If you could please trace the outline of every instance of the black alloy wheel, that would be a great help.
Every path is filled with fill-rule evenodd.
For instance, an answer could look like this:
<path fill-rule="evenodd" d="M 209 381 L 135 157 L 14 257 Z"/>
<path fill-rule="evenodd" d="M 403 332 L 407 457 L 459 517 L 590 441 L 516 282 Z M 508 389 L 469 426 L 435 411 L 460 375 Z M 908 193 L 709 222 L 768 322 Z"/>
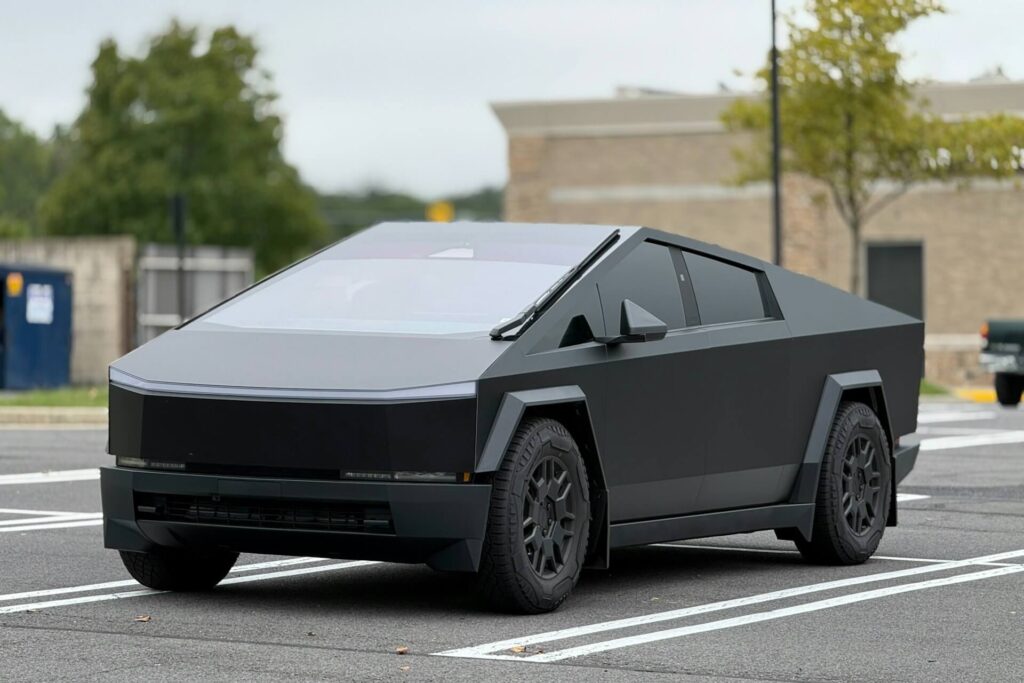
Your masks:
<path fill-rule="evenodd" d="M 549 418 L 528 418 L 519 426 L 492 481 L 491 501 L 478 578 L 480 592 L 493 608 L 514 613 L 534 614 L 554 610 L 565 600 L 579 579 L 587 554 L 591 515 L 587 471 L 578 446 L 564 424 Z"/>
<path fill-rule="evenodd" d="M 821 564 L 848 565 L 863 563 L 876 551 L 884 532 L 892 499 L 892 469 L 888 437 L 878 417 L 869 406 L 858 402 L 842 402 L 835 416 L 821 464 L 811 536 L 809 540 L 797 534 L 794 538 L 797 547 L 806 559 Z"/>
<path fill-rule="evenodd" d="M 553 578 L 563 571 L 576 541 L 576 526 L 575 499 L 573 495 L 573 483 L 566 465 L 553 456 L 547 456 L 537 463 L 528 480 L 523 502 L 523 543 L 532 568 L 541 578 Z"/>
<path fill-rule="evenodd" d="M 859 435 L 848 446 L 842 464 L 842 495 L 841 502 L 845 520 L 852 533 L 861 536 L 871 531 L 882 506 L 881 472 L 878 465 L 877 450 L 871 440 L 867 436 Z"/>

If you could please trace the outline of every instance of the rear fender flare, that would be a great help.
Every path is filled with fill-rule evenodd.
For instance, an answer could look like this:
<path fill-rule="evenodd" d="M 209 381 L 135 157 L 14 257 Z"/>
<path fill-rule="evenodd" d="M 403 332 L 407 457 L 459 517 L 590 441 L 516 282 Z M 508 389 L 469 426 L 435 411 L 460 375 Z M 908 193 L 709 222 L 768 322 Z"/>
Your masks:
<path fill-rule="evenodd" d="M 818 406 L 803 458 L 798 471 L 789 502 L 795 504 L 815 504 L 821 467 L 827 445 L 828 437 L 841 402 L 845 400 L 857 400 L 865 403 L 875 411 L 888 439 L 892 472 L 890 492 L 890 509 L 887 525 L 894 526 L 896 522 L 896 492 L 897 478 L 895 468 L 895 447 L 882 379 L 878 370 L 868 370 L 828 375 L 825 380 Z M 810 541 L 813 517 L 798 527 L 798 532 Z"/>

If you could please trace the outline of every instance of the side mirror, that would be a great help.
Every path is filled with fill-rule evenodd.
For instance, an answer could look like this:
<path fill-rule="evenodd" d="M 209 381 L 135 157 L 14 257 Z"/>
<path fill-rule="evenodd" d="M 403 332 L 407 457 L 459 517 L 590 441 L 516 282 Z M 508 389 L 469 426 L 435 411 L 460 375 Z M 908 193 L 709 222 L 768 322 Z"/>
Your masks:
<path fill-rule="evenodd" d="M 620 334 L 616 336 L 595 338 L 599 342 L 611 345 L 623 343 L 632 343 L 662 340 L 666 335 L 668 330 L 666 323 L 629 299 L 624 299 L 621 305 L 620 328 Z"/>

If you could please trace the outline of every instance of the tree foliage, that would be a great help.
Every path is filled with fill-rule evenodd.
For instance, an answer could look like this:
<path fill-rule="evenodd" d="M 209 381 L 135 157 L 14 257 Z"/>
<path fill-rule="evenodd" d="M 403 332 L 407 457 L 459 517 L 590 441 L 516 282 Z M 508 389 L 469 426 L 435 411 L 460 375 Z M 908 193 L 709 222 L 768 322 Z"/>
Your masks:
<path fill-rule="evenodd" d="M 284 160 L 281 150 L 282 122 L 273 109 L 275 97 L 268 74 L 259 68 L 254 40 L 229 27 L 217 29 L 204 41 L 198 30 L 174 23 L 162 34 L 153 37 L 142 57 L 123 56 L 113 40 L 104 41 L 92 66 L 93 77 L 86 106 L 70 131 L 71 146 L 67 167 L 44 198 L 39 212 L 47 232 L 61 234 L 131 233 L 146 241 L 169 241 L 173 238 L 168 209 L 171 195 L 182 193 L 187 201 L 189 242 L 252 246 L 263 270 L 283 265 L 324 239 L 324 225 L 311 190 L 303 185 L 296 170 Z"/>
<path fill-rule="evenodd" d="M 40 198 L 52 180 L 53 170 L 51 147 L 32 133 L 0 111 L 0 237 L 19 237 L 28 236 L 37 232 L 36 209 Z"/>
<path fill-rule="evenodd" d="M 382 221 L 419 221 L 424 219 L 428 202 L 422 198 L 381 188 L 371 188 L 362 192 L 325 194 L 319 196 L 320 209 L 325 218 L 332 239 L 340 239 L 358 230 Z M 454 205 L 456 220 L 500 220 L 502 215 L 502 189 L 486 187 L 473 192 L 444 197 Z"/>
<path fill-rule="evenodd" d="M 980 176 L 1007 177 L 1021 171 L 1024 119 L 1000 114 L 948 122 L 928 114 L 927 103 L 915 101 L 912 84 L 899 73 L 902 57 L 894 45 L 894 38 L 916 20 L 945 10 L 939 0 L 809 0 L 806 9 L 810 22 L 795 13 L 784 18 L 790 45 L 779 53 L 780 113 L 784 168 L 819 180 L 827 187 L 837 211 L 853 237 L 851 291 L 859 291 L 861 228 L 872 217 L 916 183 L 926 180 L 964 180 Z M 724 113 L 723 120 L 729 130 L 756 132 L 754 145 L 737 151 L 742 181 L 769 178 L 770 110 L 767 98 L 737 100 Z M 758 72 L 758 79 L 767 92 L 770 74 L 768 65 Z"/>

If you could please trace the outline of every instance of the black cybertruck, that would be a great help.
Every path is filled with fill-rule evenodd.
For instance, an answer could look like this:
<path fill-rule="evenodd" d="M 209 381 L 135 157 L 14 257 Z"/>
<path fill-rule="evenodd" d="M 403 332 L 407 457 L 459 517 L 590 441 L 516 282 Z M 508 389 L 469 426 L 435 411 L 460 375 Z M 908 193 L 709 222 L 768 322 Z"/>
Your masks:
<path fill-rule="evenodd" d="M 117 465 L 101 470 L 105 545 L 118 550 L 131 576 L 154 589 L 197 590 L 215 587 L 242 552 L 425 563 L 438 570 L 475 572 L 483 592 L 498 608 L 529 613 L 554 609 L 567 597 L 585 566 L 608 567 L 611 548 L 770 529 L 816 563 L 859 564 L 873 554 L 886 527 L 896 523 L 896 485 L 913 468 L 918 447 L 900 444 L 901 436 L 915 432 L 923 336 L 922 322 L 764 262 L 687 238 L 645 228 L 571 225 L 390 223 L 373 227 L 307 258 L 118 360 L 110 368 L 110 451 Z"/>

